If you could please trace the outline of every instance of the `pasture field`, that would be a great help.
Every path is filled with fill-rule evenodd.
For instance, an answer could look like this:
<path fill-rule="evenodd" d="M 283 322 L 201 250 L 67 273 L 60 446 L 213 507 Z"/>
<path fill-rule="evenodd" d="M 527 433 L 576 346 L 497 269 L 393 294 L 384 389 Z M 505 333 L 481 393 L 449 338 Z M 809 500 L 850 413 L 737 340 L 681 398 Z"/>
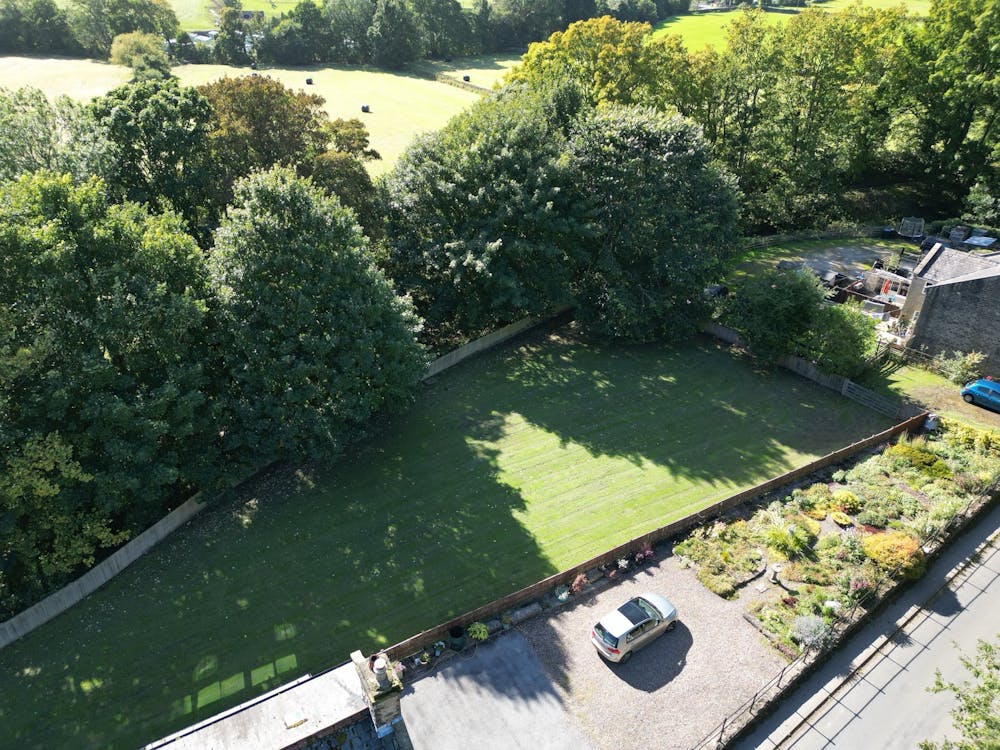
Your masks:
<path fill-rule="evenodd" d="M 739 10 L 735 9 L 731 11 L 715 11 L 668 17 L 655 25 L 653 37 L 669 34 L 681 35 L 688 50 L 695 51 L 707 46 L 725 45 L 727 28 Z M 931 0 L 863 0 L 862 5 L 878 8 L 885 8 L 903 5 L 915 16 L 927 16 Z M 766 12 L 766 20 L 772 24 L 784 24 L 788 18 L 801 10 L 797 8 L 783 8 L 779 10 Z M 829 11 L 838 11 L 847 7 L 856 0 L 829 0 L 831 1 L 811 6 Z"/>
<path fill-rule="evenodd" d="M 467 58 L 458 58 L 450 62 L 425 60 L 412 63 L 411 69 L 429 75 L 442 74 L 457 81 L 462 81 L 464 75 L 468 75 L 470 79 L 469 83 L 485 89 L 493 89 L 511 69 L 520 64 L 521 56 L 514 54 L 493 54 Z"/>
<path fill-rule="evenodd" d="M 382 161 L 368 162 L 369 171 L 376 176 L 390 169 L 412 139 L 419 133 L 439 129 L 453 116 L 480 98 L 480 94 L 413 75 L 385 72 L 373 69 L 308 67 L 261 69 L 260 73 L 277 79 L 290 88 L 320 95 L 326 100 L 324 108 L 330 117 L 358 117 L 369 130 L 372 145 L 382 156 Z M 88 100 L 130 80 L 130 71 L 123 67 L 89 60 L 16 57 L 0 57 L 0 87 L 13 88 L 30 85 L 41 89 L 52 97 L 64 94 L 79 100 Z M 250 75 L 251 69 L 216 65 L 183 65 L 172 69 L 184 85 L 199 85 L 226 76 Z M 370 113 L 361 113 L 361 104 L 370 105 Z M 313 78 L 314 85 L 306 85 L 305 78 Z"/>
<path fill-rule="evenodd" d="M 497 598 L 738 491 L 886 427 L 890 421 L 790 373 L 758 371 L 705 339 L 677 351 L 653 347 L 602 347 L 579 342 L 568 329 L 532 334 L 520 343 L 470 361 L 436 378 L 407 414 L 386 421 L 369 440 L 330 465 L 292 467 L 267 475 L 211 508 L 84 602 L 0 652 L 0 720 L 7 746 L 20 748 L 134 748 L 298 677 L 344 661 L 354 648 L 369 652 Z"/>

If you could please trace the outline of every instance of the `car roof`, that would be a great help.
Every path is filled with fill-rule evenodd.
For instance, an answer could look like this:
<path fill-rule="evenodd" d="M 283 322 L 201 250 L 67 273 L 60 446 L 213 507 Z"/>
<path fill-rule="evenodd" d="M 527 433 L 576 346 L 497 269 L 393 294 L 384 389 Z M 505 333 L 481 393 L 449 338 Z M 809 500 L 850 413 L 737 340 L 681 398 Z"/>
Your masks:
<path fill-rule="evenodd" d="M 676 613 L 675 607 L 665 598 L 657 594 L 649 592 L 630 599 L 617 609 L 601 618 L 599 623 L 612 637 L 621 637 L 630 631 L 635 626 L 652 618 L 635 600 L 641 598 L 658 610 L 667 619 L 673 618 Z"/>
<path fill-rule="evenodd" d="M 981 378 L 970 384 L 970 388 L 972 386 L 984 387 L 989 390 L 1000 391 L 1000 383 L 991 379 Z"/>

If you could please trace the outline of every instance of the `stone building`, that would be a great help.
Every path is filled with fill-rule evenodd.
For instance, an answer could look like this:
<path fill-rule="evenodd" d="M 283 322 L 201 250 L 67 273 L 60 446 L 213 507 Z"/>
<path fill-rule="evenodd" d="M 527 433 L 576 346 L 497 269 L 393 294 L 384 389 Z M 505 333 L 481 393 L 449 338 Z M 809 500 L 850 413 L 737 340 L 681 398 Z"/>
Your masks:
<path fill-rule="evenodd" d="M 901 311 L 902 321 L 911 321 L 911 334 L 906 346 L 934 355 L 944 352 L 964 352 L 979 351 L 986 355 L 985 371 L 1000 376 L 1000 253 L 976 254 L 936 244 L 914 269 L 905 303 Z"/>

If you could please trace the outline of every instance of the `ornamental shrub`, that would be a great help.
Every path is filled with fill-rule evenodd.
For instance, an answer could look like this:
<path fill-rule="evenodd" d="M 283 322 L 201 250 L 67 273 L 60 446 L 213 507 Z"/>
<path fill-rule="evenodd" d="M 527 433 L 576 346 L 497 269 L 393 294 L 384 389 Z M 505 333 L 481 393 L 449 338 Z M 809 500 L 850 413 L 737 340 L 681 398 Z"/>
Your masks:
<path fill-rule="evenodd" d="M 884 533 L 867 536 L 862 542 L 865 553 L 871 559 L 882 569 L 887 572 L 898 572 L 903 578 L 919 578 L 923 573 L 926 563 L 924 554 L 915 538 L 903 531 L 891 531 Z"/>
<path fill-rule="evenodd" d="M 945 462 L 922 444 L 902 441 L 888 448 L 883 454 L 896 465 L 902 465 L 911 467 L 930 478 L 946 478 L 951 476 L 951 471 Z"/>
<path fill-rule="evenodd" d="M 852 514 L 858 512 L 862 506 L 861 500 L 852 492 L 846 489 L 836 491 L 832 493 L 832 504 L 844 513 Z"/>
<path fill-rule="evenodd" d="M 934 358 L 933 363 L 935 368 L 952 382 L 958 384 L 964 384 L 980 377 L 982 363 L 986 356 L 980 352 L 962 353 L 954 350 L 950 356 L 943 352 Z"/>
<path fill-rule="evenodd" d="M 807 649 L 820 648 L 828 641 L 830 630 L 824 618 L 816 615 L 806 615 L 797 617 L 793 625 L 792 632 L 793 639 Z"/>

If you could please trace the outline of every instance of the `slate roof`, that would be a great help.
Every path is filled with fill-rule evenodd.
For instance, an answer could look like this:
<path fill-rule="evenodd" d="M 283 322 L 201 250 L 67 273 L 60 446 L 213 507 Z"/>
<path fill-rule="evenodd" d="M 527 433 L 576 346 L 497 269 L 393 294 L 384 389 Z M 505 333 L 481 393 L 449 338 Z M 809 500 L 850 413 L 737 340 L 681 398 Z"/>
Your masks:
<path fill-rule="evenodd" d="M 929 251 L 914 270 L 914 276 L 925 278 L 932 286 L 1000 275 L 1000 258 L 983 255 L 978 255 L 937 244 Z"/>

